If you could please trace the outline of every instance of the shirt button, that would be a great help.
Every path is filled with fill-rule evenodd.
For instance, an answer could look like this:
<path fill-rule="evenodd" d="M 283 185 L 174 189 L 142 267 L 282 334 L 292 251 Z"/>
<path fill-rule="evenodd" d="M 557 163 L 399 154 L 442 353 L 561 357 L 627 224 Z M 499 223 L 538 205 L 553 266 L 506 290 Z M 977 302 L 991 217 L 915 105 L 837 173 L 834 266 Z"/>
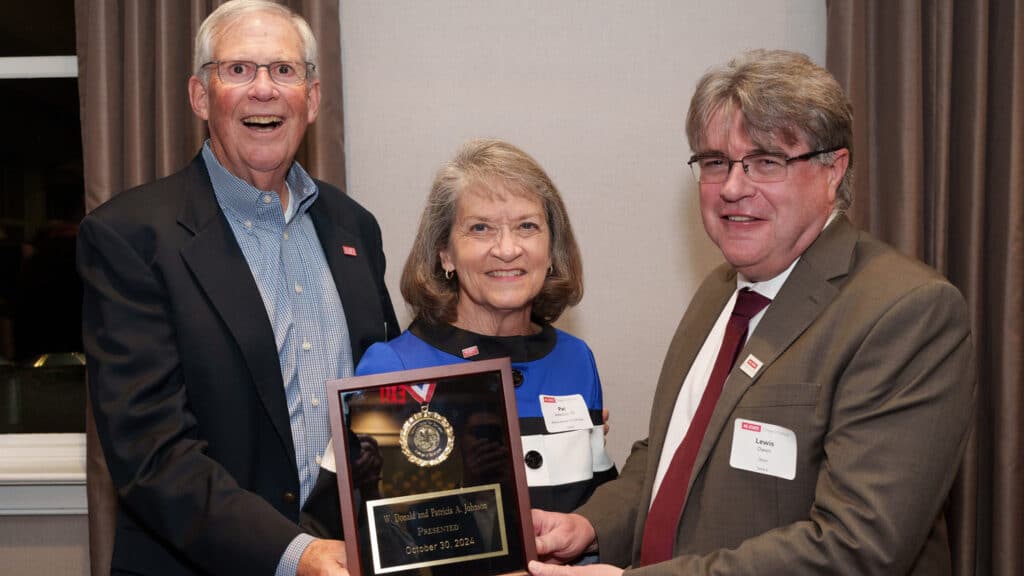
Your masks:
<path fill-rule="evenodd" d="M 244 223 L 244 227 L 247 229 L 251 229 L 253 226 L 253 224 L 251 220 L 246 220 Z"/>
<path fill-rule="evenodd" d="M 272 201 L 271 195 L 267 194 L 262 196 L 262 202 L 265 204 L 270 204 Z"/>
<path fill-rule="evenodd" d="M 294 284 L 294 289 L 295 293 L 300 294 L 303 292 L 303 287 L 298 283 Z"/>
<path fill-rule="evenodd" d="M 534 450 L 529 450 L 525 455 L 524 459 L 527 466 L 532 469 L 537 469 L 541 467 L 543 463 L 543 458 L 540 453 Z"/>
<path fill-rule="evenodd" d="M 314 407 L 318 407 L 320 402 L 318 398 L 315 397 L 311 399 L 311 405 Z M 319 462 L 319 458 L 318 456 L 318 460 Z"/>
<path fill-rule="evenodd" d="M 317 465 L 320 465 L 322 462 L 322 457 L 319 455 L 318 454 L 315 458 Z"/>
<path fill-rule="evenodd" d="M 286 232 L 284 232 L 283 235 L 283 239 L 285 240 L 289 240 L 289 234 Z"/>
<path fill-rule="evenodd" d="M 302 344 L 302 349 L 307 351 L 312 349 L 312 344 L 308 341 L 304 341 Z"/>

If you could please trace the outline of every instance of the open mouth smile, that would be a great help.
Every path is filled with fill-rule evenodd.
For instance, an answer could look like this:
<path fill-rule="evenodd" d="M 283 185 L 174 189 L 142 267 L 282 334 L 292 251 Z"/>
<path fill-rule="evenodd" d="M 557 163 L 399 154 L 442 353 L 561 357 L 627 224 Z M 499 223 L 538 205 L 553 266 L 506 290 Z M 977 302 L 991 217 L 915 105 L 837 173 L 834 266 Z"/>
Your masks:
<path fill-rule="evenodd" d="M 730 222 L 753 222 L 759 219 L 749 216 L 737 215 L 729 215 L 722 218 Z"/>
<path fill-rule="evenodd" d="M 495 271 L 491 271 L 486 273 L 488 277 L 503 278 L 518 277 L 526 274 L 524 270 L 497 270 Z"/>
<path fill-rule="evenodd" d="M 248 128 L 254 129 L 260 131 L 271 131 L 281 126 L 284 120 L 282 117 L 274 115 L 260 115 L 256 116 L 249 116 L 242 119 L 242 123 Z"/>

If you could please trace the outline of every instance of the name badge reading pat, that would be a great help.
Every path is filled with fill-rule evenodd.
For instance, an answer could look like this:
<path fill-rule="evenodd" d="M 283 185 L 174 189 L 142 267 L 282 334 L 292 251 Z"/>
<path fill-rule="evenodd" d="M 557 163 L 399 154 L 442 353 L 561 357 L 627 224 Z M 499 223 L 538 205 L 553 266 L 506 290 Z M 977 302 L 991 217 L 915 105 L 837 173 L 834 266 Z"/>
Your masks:
<path fill-rule="evenodd" d="M 589 429 L 593 426 L 587 406 L 581 394 L 562 396 L 540 395 L 539 400 L 547 431 L 551 433 L 557 433 L 578 430 Z"/>
<path fill-rule="evenodd" d="M 734 429 L 730 460 L 730 465 L 734 468 L 791 480 L 796 477 L 797 441 L 794 431 L 781 426 L 737 418 L 734 422 Z"/>

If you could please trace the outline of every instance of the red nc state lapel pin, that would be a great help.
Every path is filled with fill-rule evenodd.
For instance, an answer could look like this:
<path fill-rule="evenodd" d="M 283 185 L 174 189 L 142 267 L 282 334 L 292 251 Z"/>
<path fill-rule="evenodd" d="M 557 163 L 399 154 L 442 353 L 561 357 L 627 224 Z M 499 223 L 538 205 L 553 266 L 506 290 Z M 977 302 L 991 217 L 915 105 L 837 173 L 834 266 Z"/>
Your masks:
<path fill-rule="evenodd" d="M 357 256 L 357 251 L 354 246 L 346 245 L 342 245 L 342 251 L 344 255 L 353 257 Z"/>

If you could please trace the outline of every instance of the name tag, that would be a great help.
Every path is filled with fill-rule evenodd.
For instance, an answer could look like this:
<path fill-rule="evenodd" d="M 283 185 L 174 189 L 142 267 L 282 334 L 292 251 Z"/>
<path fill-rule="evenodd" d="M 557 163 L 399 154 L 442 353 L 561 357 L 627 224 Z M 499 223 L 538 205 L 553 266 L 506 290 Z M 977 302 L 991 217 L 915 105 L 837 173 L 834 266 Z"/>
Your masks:
<path fill-rule="evenodd" d="M 590 418 L 589 411 L 582 395 L 577 394 L 573 395 L 563 396 L 540 395 L 539 399 L 542 413 L 548 433 L 554 433 L 588 429 L 592 428 L 593 424 Z"/>
<path fill-rule="evenodd" d="M 781 426 L 737 418 L 734 422 L 734 431 L 730 459 L 730 465 L 734 468 L 791 480 L 796 477 L 797 441 L 794 431 Z"/>

